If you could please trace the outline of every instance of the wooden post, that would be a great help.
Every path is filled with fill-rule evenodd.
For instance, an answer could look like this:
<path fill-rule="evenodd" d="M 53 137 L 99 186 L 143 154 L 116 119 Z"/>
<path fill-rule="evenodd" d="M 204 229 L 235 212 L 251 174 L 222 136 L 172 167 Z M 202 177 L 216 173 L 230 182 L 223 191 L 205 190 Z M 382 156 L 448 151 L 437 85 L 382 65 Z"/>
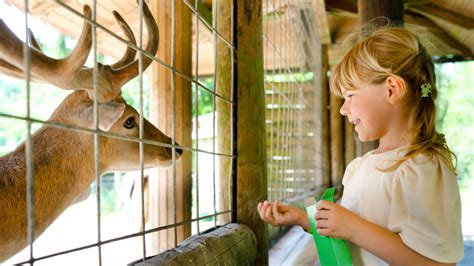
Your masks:
<path fill-rule="evenodd" d="M 403 4 L 403 0 L 358 0 L 358 8 L 359 16 L 361 24 L 365 23 L 377 17 L 384 17 L 388 18 L 392 22 L 403 23 L 404 8 Z"/>
<path fill-rule="evenodd" d="M 348 119 L 344 119 L 344 131 L 345 135 L 344 146 L 344 152 L 345 166 L 346 166 L 355 158 L 356 154 L 356 141 L 355 134 L 354 125 L 349 122 Z"/>
<path fill-rule="evenodd" d="M 191 133 L 192 129 L 191 94 L 191 83 L 175 73 L 170 69 L 153 62 L 152 75 L 151 108 L 152 121 L 157 122 L 159 128 L 169 136 L 173 136 L 172 123 L 172 115 L 175 114 L 175 141 L 183 147 L 192 147 Z M 192 55 L 192 15 L 188 7 L 181 1 L 175 1 L 175 11 L 173 15 L 171 1 L 154 0 L 150 5 L 156 19 L 160 33 L 159 49 L 157 57 L 165 63 L 172 66 L 185 75 L 191 77 Z M 150 188 L 153 200 L 152 211 L 152 227 L 162 226 L 191 219 L 191 188 L 192 182 L 191 178 L 192 168 L 191 159 L 193 155 L 189 152 L 185 151 L 182 157 L 176 164 L 176 181 L 174 185 L 173 169 L 160 169 L 158 178 L 159 190 L 154 186 Z M 164 230 L 159 232 L 159 250 L 162 251 L 173 247 L 191 235 L 191 224 L 185 224 L 177 227 L 176 238 L 175 240 L 175 229 Z M 172 38 L 171 34 L 173 19 L 175 24 L 174 55 L 174 62 L 172 62 Z M 174 83 L 174 107 L 173 102 L 172 87 Z M 174 215 L 175 203 L 176 205 L 176 221 Z M 176 185 L 176 198 L 173 192 Z"/>
<path fill-rule="evenodd" d="M 321 91 L 321 101 L 322 109 L 321 107 L 322 130 L 322 165 L 323 183 L 325 187 L 329 187 L 332 183 L 331 179 L 331 155 L 330 134 L 330 130 L 329 109 L 330 105 L 329 101 L 330 97 L 329 85 L 327 75 L 327 71 L 329 70 L 328 57 L 328 45 L 322 45 L 322 69 L 320 74 L 322 78 Z"/>
<path fill-rule="evenodd" d="M 334 186 L 338 189 L 338 193 L 341 193 L 340 188 L 342 187 L 342 183 L 341 183 L 344 172 L 345 167 L 344 162 L 343 143 L 344 137 L 343 125 L 344 121 L 339 111 L 343 103 L 342 99 L 331 93 L 330 96 L 330 119 L 329 123 L 330 127 L 330 136 L 331 158 L 331 176 L 332 186 Z"/>
<path fill-rule="evenodd" d="M 243 0 L 236 2 L 236 13 L 237 25 L 235 35 L 237 46 L 237 73 L 235 82 L 237 83 L 237 154 L 237 222 L 249 226 L 256 234 L 258 245 L 257 258 L 254 265 L 268 265 L 268 236 L 267 227 L 260 219 L 256 209 L 258 202 L 267 199 L 267 175 L 266 152 L 265 99 L 264 84 L 263 53 L 262 20 L 262 0 Z"/>
<path fill-rule="evenodd" d="M 217 38 L 216 53 L 216 93 L 227 99 L 231 100 L 232 72 L 232 48 L 227 45 L 221 38 Z M 217 123 L 218 129 L 218 152 L 222 154 L 232 154 L 231 138 L 232 136 L 231 132 L 232 128 L 230 123 L 232 122 L 231 115 L 231 110 L 233 107 L 231 104 L 220 99 L 216 98 Z M 231 158 L 227 157 L 219 157 L 219 203 L 219 211 L 232 209 L 231 205 L 232 201 L 229 197 L 232 191 L 231 174 Z M 232 1 L 217 1 L 213 7 L 213 17 L 216 21 L 213 25 L 217 25 L 217 29 L 221 36 L 225 38 L 231 44 L 232 24 L 232 17 L 233 5 Z M 223 224 L 231 222 L 231 214 L 219 215 L 219 223 Z"/>
<path fill-rule="evenodd" d="M 314 26 L 318 33 L 320 49 L 320 53 L 318 62 L 319 66 L 316 66 L 315 73 L 319 73 L 318 77 L 318 90 L 320 90 L 320 99 L 319 103 L 321 106 L 319 110 L 321 111 L 319 117 L 321 120 L 321 157 L 322 179 L 325 189 L 331 185 L 330 141 L 329 114 L 329 93 L 330 95 L 327 73 L 329 69 L 328 48 L 331 44 L 331 39 L 329 25 L 327 18 L 326 5 L 324 0 L 311 0 L 313 13 L 315 20 Z"/>
<path fill-rule="evenodd" d="M 398 25 L 403 26 L 403 21 L 404 11 L 403 0 L 359 0 L 358 5 L 359 19 L 362 25 L 363 24 L 375 18 L 380 17 L 384 17 L 389 18 L 390 22 L 394 22 Z M 356 147 L 357 155 L 360 156 L 371 150 L 375 149 L 378 145 L 378 141 L 365 142 L 363 143 L 357 140 Z"/>

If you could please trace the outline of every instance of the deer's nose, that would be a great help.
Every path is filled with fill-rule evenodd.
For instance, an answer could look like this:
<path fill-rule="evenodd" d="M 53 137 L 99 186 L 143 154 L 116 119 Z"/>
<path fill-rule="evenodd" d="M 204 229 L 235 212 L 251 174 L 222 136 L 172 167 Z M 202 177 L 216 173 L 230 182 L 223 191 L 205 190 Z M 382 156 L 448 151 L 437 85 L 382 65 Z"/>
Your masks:
<path fill-rule="evenodd" d="M 174 145 L 179 146 L 175 148 L 175 151 L 180 155 L 184 154 L 183 153 L 183 149 L 179 148 L 180 145 L 179 144 L 175 142 Z"/>

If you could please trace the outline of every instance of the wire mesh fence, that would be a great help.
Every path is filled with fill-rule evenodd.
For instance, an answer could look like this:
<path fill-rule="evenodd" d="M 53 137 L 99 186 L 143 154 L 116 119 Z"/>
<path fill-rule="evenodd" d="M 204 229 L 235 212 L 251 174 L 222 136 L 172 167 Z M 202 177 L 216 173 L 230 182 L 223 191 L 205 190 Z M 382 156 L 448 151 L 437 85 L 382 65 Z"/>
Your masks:
<path fill-rule="evenodd" d="M 20 139 L 25 141 L 27 225 L 28 247 L 7 262 L 36 265 L 117 265 L 148 257 L 175 246 L 191 235 L 199 234 L 235 219 L 232 169 L 235 165 L 235 115 L 234 61 L 236 57 L 234 3 L 227 1 L 153 1 L 149 4 L 159 31 L 159 47 L 156 55 L 148 50 L 149 26 L 143 18 L 146 12 L 145 1 L 54 1 L 39 3 L 22 0 L 5 0 L 23 10 L 15 19 L 24 22 L 23 40 L 31 39 L 28 30 L 37 16 L 78 39 L 83 20 L 91 26 L 90 40 L 92 52 L 86 64 L 90 70 L 91 119 L 87 127 L 70 121 L 60 122 L 49 119 L 38 110 L 36 97 L 49 105 L 51 114 L 63 100 L 64 95 L 57 97 L 54 104 L 48 100 L 50 92 L 59 89 L 47 87 L 41 91 L 34 82 L 38 77 L 31 69 L 33 49 L 24 46 L 24 62 L 20 68 L 25 81 L 18 90 L 25 112 L 14 113 L 2 106 L 0 118 L 13 126 L 24 124 Z M 322 185 L 319 150 L 320 122 L 315 114 L 320 106 L 318 100 L 317 35 L 312 28 L 314 24 L 310 1 L 276 1 L 264 0 L 262 9 L 266 104 L 268 183 L 269 199 L 290 201 L 307 193 L 312 193 Z M 62 204 L 65 210 L 47 231 L 33 243 L 36 228 L 43 216 L 39 210 L 42 196 L 34 182 L 40 182 L 38 162 L 46 152 L 36 145 L 35 141 L 45 128 L 66 132 L 48 140 L 52 147 L 64 145 L 65 154 L 74 156 L 76 163 L 69 171 L 68 188 L 76 191 L 72 200 Z M 126 102 L 137 110 L 133 123 L 137 130 L 134 136 L 101 129 L 101 105 L 102 69 L 117 65 L 117 61 L 124 53 L 134 54 L 121 68 L 135 64 L 137 77 L 120 89 Z M 157 164 L 147 162 L 148 147 L 163 148 L 169 153 L 162 167 L 147 169 Z M 133 161 L 131 165 L 104 170 L 105 162 L 118 155 Z M 135 35 L 135 41 L 114 20 L 112 10 L 119 10 Z M 90 146 L 80 143 L 71 144 L 72 139 L 64 139 L 68 131 L 87 136 L 92 141 Z M 154 123 L 169 140 L 158 140 L 147 133 L 148 120 Z M 86 166 L 87 178 L 77 193 L 76 173 Z M 69 160 L 67 156 L 42 162 L 49 169 L 56 169 L 61 160 Z M 105 140 L 110 142 L 121 141 L 120 149 L 107 151 L 101 143 Z M 37 35 L 45 54 L 50 52 L 41 28 Z M 67 37 L 62 42 L 69 54 L 76 44 Z M 83 3 L 91 7 L 91 17 L 83 13 Z M 50 185 L 52 194 L 60 198 L 59 188 Z M 15 148 L 5 146 L 0 150 L 7 154 Z M 12 81 L 2 76 L 1 85 Z M 117 127 L 128 126 L 128 118 Z M 89 148 L 79 152 L 77 146 Z M 86 154 L 87 159 L 81 158 L 78 154 Z"/>
<path fill-rule="evenodd" d="M 322 186 L 320 146 L 321 124 L 319 115 L 321 106 L 320 101 L 320 67 L 317 60 L 320 55 L 317 30 L 313 27 L 314 19 L 310 1 L 287 1 L 265 1 L 263 38 L 264 42 L 266 104 L 267 112 L 266 116 L 267 132 L 268 184 L 270 200 L 277 200 L 290 201 L 315 191 Z"/>
<path fill-rule="evenodd" d="M 137 78 L 123 93 L 129 96 L 127 101 L 134 103 L 139 115 L 134 122 L 138 130 L 138 137 L 132 137 L 101 130 L 100 123 L 104 118 L 99 115 L 101 103 L 96 100 L 92 103 L 93 114 L 92 128 L 85 128 L 72 123 L 58 123 L 45 119 L 38 119 L 30 111 L 30 80 L 31 48 L 25 47 L 24 64 L 26 115 L 18 115 L 1 112 L 1 118 L 9 119 L 9 123 L 26 123 L 25 141 L 26 145 L 28 226 L 28 248 L 19 256 L 8 262 L 24 264 L 46 265 L 63 264 L 113 265 L 147 257 L 177 245 L 192 233 L 197 234 L 230 220 L 218 217 L 228 217 L 233 211 L 230 206 L 230 190 L 222 195 L 219 188 L 225 180 L 231 181 L 230 172 L 221 177 L 220 165 L 232 163 L 235 158 L 230 149 L 225 150 L 219 147 L 218 133 L 231 135 L 233 101 L 232 92 L 218 93 L 216 86 L 216 59 L 219 52 L 217 46 L 227 54 L 231 63 L 235 49 L 232 45 L 232 17 L 224 34 L 217 30 L 220 16 L 210 3 L 199 1 L 159 1 L 150 5 L 157 19 L 160 32 L 160 52 L 156 56 L 145 49 L 148 31 L 144 19 L 144 2 L 127 1 L 111 4 L 105 1 L 90 1 L 92 15 L 90 19 L 82 13 L 82 3 L 71 1 L 59 1 L 33 5 L 27 1 L 6 1 L 24 8 L 25 33 L 29 27 L 29 13 L 50 11 L 47 20 L 54 19 L 52 14 L 58 15 L 54 23 L 64 24 L 68 22 L 86 20 L 91 26 L 92 59 L 90 65 L 92 76 L 92 100 L 97 99 L 102 86 L 100 72 L 104 64 L 102 53 L 114 55 L 114 47 L 102 44 L 106 38 L 110 38 L 136 52 Z M 61 241 L 33 241 L 39 217 L 37 210 L 39 206 L 35 183 L 38 177 L 35 167 L 37 157 L 46 152 L 35 146 L 33 139 L 42 133 L 34 130 L 41 126 L 73 131 L 93 136 L 93 147 L 88 151 L 94 159 L 87 179 L 96 181 L 89 190 L 93 196 L 86 199 L 88 212 L 77 212 L 72 224 L 64 226 L 64 231 L 46 232 L 52 234 L 64 234 Z M 103 138 L 123 140 L 128 143 L 137 143 L 133 169 L 139 170 L 133 178 L 130 173 L 117 173 L 113 176 L 103 174 L 104 157 L 101 142 Z M 136 18 L 131 26 L 137 37 L 136 43 L 109 26 L 108 22 L 112 9 L 130 11 L 122 15 L 126 18 Z M 148 170 L 145 153 L 147 145 L 168 148 L 170 159 L 166 170 Z M 132 204 L 131 211 L 125 214 L 116 212 L 108 213 L 103 207 L 111 201 L 118 205 L 123 194 L 117 187 L 117 183 L 127 183 Z M 146 111 L 170 139 L 169 143 L 147 138 L 145 115 Z M 151 60 L 153 73 L 146 76 L 144 62 Z M 113 224 L 123 225 L 134 223 L 134 228 L 119 231 Z M 79 231 L 88 236 L 76 242 L 74 231 Z M 221 118 L 228 121 L 227 127 L 216 127 Z M 104 185 L 106 180 L 116 186 L 112 190 Z M 232 138 L 228 138 L 225 146 L 232 147 Z M 54 168 L 58 162 L 51 161 L 49 167 Z M 120 250 L 126 251 L 129 257 L 120 255 Z M 182 39 L 191 40 L 193 36 L 193 42 L 182 43 Z M 69 153 L 78 152 L 70 146 Z M 124 147 L 122 151 L 126 157 L 128 150 Z M 185 150 L 180 157 L 177 149 Z M 31 124 L 37 124 L 33 131 Z M 230 79 L 228 89 L 232 89 Z M 128 177 L 135 181 L 125 181 Z M 46 245 L 55 247 L 44 249 Z M 50 139 L 52 144 L 58 140 Z M 103 194 L 115 194 L 108 197 Z"/>

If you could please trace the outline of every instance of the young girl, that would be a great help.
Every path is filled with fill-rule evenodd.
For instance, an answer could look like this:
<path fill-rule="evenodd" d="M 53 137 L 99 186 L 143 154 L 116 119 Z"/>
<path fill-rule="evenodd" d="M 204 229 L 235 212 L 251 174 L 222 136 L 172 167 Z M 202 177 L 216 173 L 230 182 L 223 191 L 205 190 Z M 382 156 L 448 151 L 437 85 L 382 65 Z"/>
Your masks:
<path fill-rule="evenodd" d="M 354 125 L 360 141 L 380 140 L 378 148 L 352 161 L 347 167 L 342 181 L 344 189 L 341 205 L 323 201 L 317 202 L 317 230 L 319 234 L 348 240 L 351 254 L 354 265 L 419 265 L 443 263 L 456 263 L 463 258 L 463 241 L 461 229 L 461 203 L 451 153 L 442 134 L 437 133 L 435 126 L 435 99 L 437 95 L 433 61 L 416 36 L 403 28 L 385 27 L 374 31 L 348 51 L 332 73 L 330 86 L 333 93 L 345 99 L 340 111 Z M 298 224 L 306 230 L 310 229 L 305 210 L 266 201 L 258 204 L 258 211 L 262 220 L 276 226 Z"/>

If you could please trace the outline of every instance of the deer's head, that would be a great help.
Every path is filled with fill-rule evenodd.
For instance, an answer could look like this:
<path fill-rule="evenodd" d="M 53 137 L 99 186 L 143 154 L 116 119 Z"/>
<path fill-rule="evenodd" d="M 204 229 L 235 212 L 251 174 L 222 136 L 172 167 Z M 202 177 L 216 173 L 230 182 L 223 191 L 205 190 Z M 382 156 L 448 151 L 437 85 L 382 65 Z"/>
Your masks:
<path fill-rule="evenodd" d="M 63 101 L 50 118 L 51 121 L 87 128 L 94 129 L 94 69 L 83 66 L 90 52 L 92 44 L 91 24 L 86 20 L 80 37 L 76 47 L 68 57 L 59 60 L 48 57 L 41 51 L 31 31 L 29 40 L 31 58 L 29 67 L 31 80 L 49 83 L 61 88 L 76 90 Z M 121 87 L 139 74 L 139 61 L 136 57 L 136 50 L 128 46 L 123 57 L 112 65 L 105 65 L 98 63 L 96 80 L 97 84 L 98 120 L 99 130 L 131 138 L 139 138 L 140 116 L 136 110 L 125 102 L 121 95 Z M 128 139 L 109 137 L 100 137 L 100 159 L 105 171 L 120 170 L 134 170 L 140 168 L 139 159 L 139 143 Z M 0 72 L 13 77 L 24 78 L 23 42 L 14 35 L 0 18 Z M 150 140 L 155 143 L 144 143 L 144 160 L 145 168 L 156 165 L 169 166 L 172 161 L 172 140 L 147 120 L 143 120 L 143 139 Z M 147 54 L 155 55 L 158 49 L 159 37 L 158 27 L 147 5 L 143 3 L 143 13 L 148 32 L 148 38 L 145 50 Z M 114 16 L 131 43 L 136 47 L 136 42 L 133 32 L 121 16 L 114 11 Z M 152 60 L 144 54 L 141 61 L 143 71 L 151 64 Z M 90 20 L 91 14 L 91 8 L 84 5 L 84 16 Z M 178 159 L 182 153 L 182 149 L 176 149 L 175 158 Z M 166 144 L 161 147 L 159 143 Z"/>

